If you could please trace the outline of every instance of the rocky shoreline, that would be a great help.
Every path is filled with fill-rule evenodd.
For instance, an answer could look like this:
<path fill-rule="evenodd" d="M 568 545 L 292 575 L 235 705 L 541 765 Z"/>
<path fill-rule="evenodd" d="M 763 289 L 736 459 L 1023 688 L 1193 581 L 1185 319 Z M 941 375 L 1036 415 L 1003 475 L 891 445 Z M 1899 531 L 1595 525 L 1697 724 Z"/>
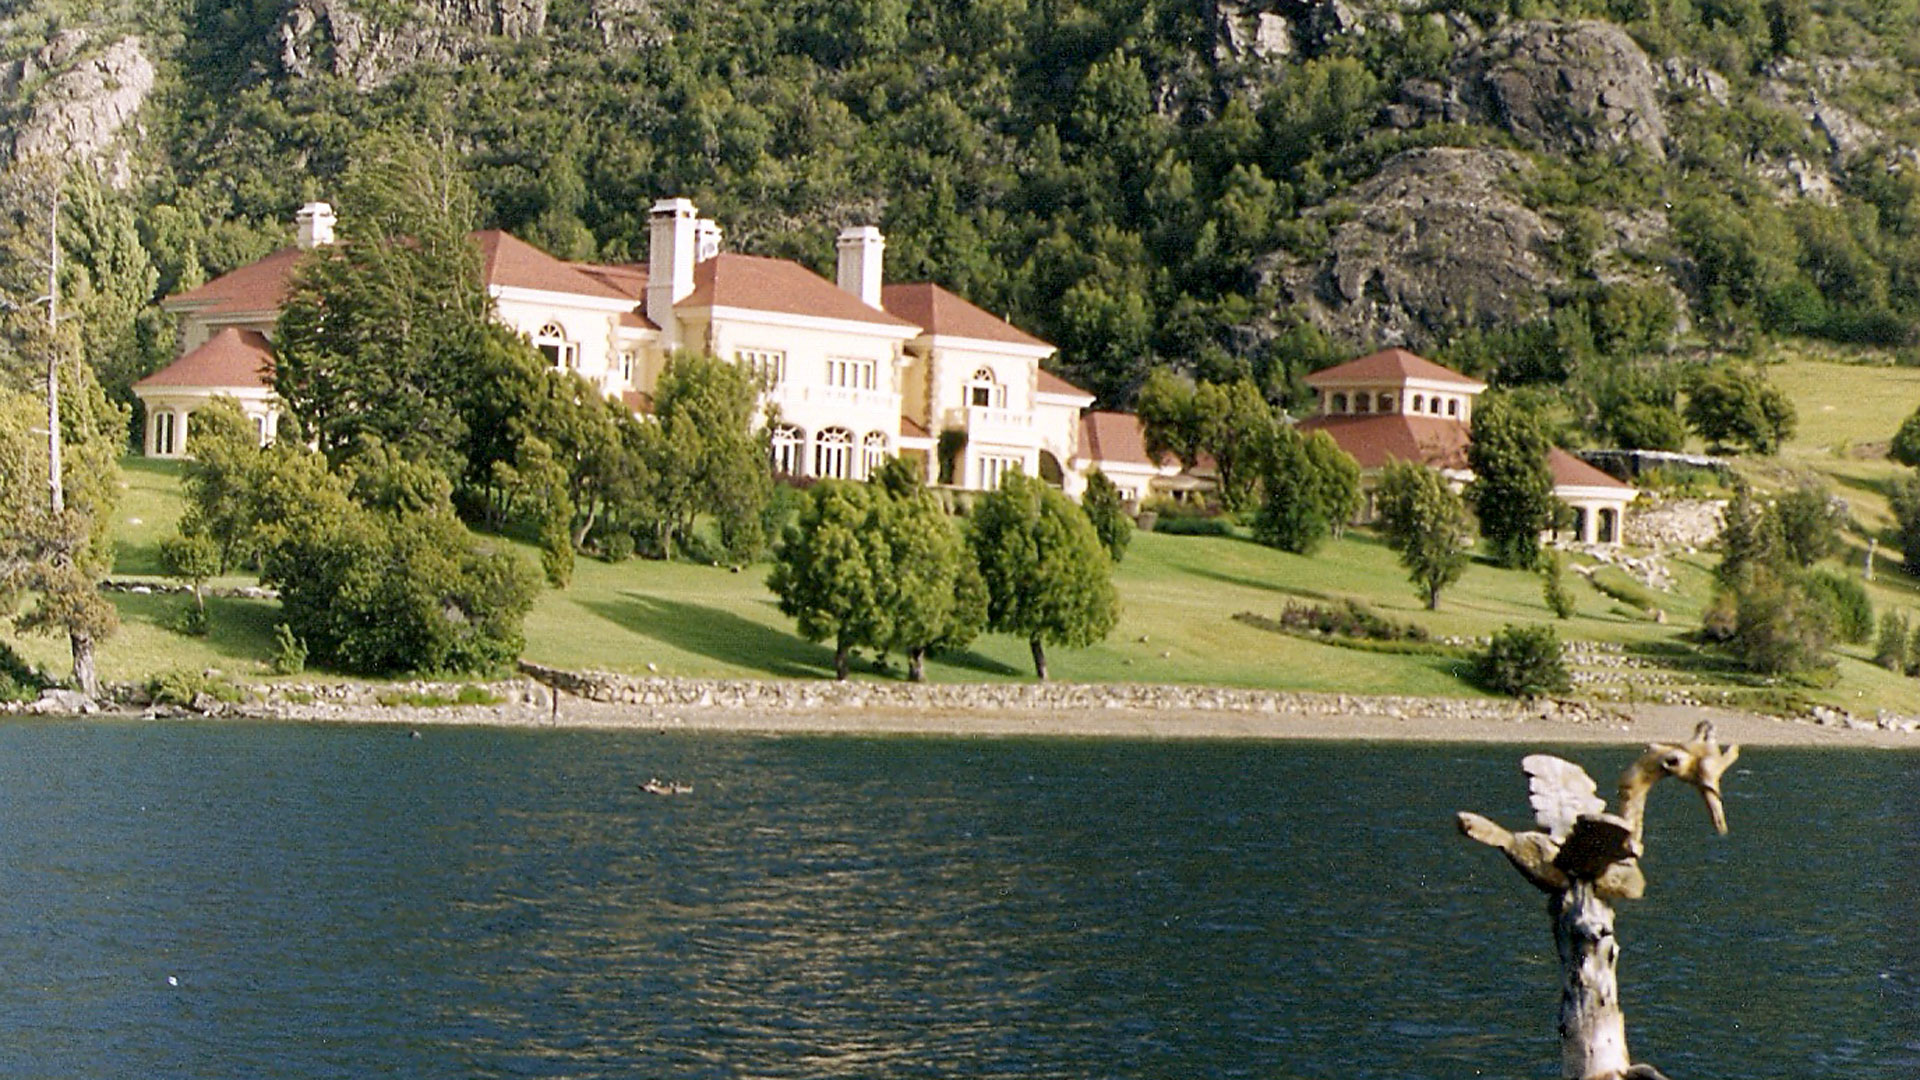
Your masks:
<path fill-rule="evenodd" d="M 1683 735 L 1699 717 L 1712 717 L 1731 741 L 1778 744 L 1877 746 L 1920 749 L 1920 717 L 1887 714 L 1865 717 L 1823 707 L 1799 717 L 1773 717 L 1688 706 L 1645 704 L 1633 706 L 1565 699 L 1426 698 L 1142 684 L 932 684 L 676 678 L 568 671 L 523 662 L 521 678 L 487 683 L 424 681 L 388 684 L 341 682 L 264 683 L 243 687 L 227 701 L 205 691 L 185 705 L 152 705 L 141 689 L 121 686 L 101 704 L 67 691 L 50 691 L 39 702 L 0 707 L 0 712 L 60 716 L 108 714 L 156 720 L 195 718 L 279 722 L 373 723 L 405 726 L 460 725 L 804 733 L 1177 738 L 1635 742 Z"/>

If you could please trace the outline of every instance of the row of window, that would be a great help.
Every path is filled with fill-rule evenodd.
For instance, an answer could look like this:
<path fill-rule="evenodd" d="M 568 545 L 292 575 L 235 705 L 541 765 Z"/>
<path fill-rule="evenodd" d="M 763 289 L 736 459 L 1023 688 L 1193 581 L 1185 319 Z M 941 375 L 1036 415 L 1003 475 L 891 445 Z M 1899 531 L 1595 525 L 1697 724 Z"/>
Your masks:
<path fill-rule="evenodd" d="M 811 448 L 811 470 L 806 469 L 808 445 L 805 433 L 793 425 L 779 424 L 771 432 L 771 452 L 773 468 L 777 474 L 791 476 L 809 475 L 822 478 L 867 479 L 891 456 L 890 441 L 884 432 L 870 432 L 859 441 L 860 455 L 855 458 L 855 436 L 850 430 L 836 427 L 823 429 L 815 435 Z"/>
<path fill-rule="evenodd" d="M 1383 393 L 1376 395 L 1358 391 L 1352 395 L 1350 408 L 1348 393 L 1337 392 L 1330 395 L 1328 409 L 1330 414 L 1344 414 L 1391 413 L 1395 411 L 1395 400 L 1393 394 Z M 1416 394 L 1411 397 L 1410 413 L 1437 416 L 1442 415 L 1443 402 L 1446 417 L 1459 417 L 1460 399 Z"/>

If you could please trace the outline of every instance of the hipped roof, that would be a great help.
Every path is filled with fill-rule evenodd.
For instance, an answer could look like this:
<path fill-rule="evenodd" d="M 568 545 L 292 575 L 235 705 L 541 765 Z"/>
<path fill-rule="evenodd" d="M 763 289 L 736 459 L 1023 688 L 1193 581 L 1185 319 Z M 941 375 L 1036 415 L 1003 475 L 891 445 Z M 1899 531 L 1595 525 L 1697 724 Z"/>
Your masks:
<path fill-rule="evenodd" d="M 882 306 L 890 313 L 920 327 L 929 335 L 946 335 L 1049 349 L 1054 346 L 1027 333 L 934 283 L 921 282 L 884 285 L 882 291 Z"/>
<path fill-rule="evenodd" d="M 1316 388 L 1347 383 L 1401 382 L 1413 378 L 1457 384 L 1463 388 L 1486 389 L 1485 384 L 1401 348 L 1389 348 L 1339 365 L 1309 374 L 1304 380 L 1308 386 Z"/>
<path fill-rule="evenodd" d="M 721 252 L 695 265 L 693 292 L 675 304 L 676 308 L 724 307 L 807 316 L 873 324 L 918 331 L 919 325 L 863 303 L 859 298 L 789 260 Z"/>
<path fill-rule="evenodd" d="M 160 370 L 136 382 L 135 388 L 216 388 L 240 390 L 260 390 L 270 387 L 272 364 L 271 348 L 265 336 L 255 331 L 229 327 L 216 334 L 207 341 Z"/>

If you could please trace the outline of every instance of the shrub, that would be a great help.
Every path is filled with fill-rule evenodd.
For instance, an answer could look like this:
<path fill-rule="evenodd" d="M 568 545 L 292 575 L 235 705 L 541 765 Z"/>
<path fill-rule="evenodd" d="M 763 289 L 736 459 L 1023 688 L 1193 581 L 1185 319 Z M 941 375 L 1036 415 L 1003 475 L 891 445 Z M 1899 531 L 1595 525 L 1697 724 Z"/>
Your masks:
<path fill-rule="evenodd" d="M 147 685 L 148 698 L 155 704 L 187 706 L 203 694 L 223 703 L 236 703 L 244 698 L 244 690 L 224 677 L 215 673 L 177 669 L 152 676 Z"/>
<path fill-rule="evenodd" d="M 0 701 L 26 701 L 35 699 L 48 684 L 42 677 L 4 642 L 0 642 Z"/>
<path fill-rule="evenodd" d="M 1802 590 L 1790 586 L 1772 574 L 1757 574 L 1735 593 L 1735 624 L 1726 645 L 1738 660 L 1754 671 L 1768 675 L 1806 675 L 1833 666 L 1828 650 L 1830 630 L 1825 608 Z"/>
<path fill-rule="evenodd" d="M 1596 589 L 1608 596 L 1644 613 L 1650 613 L 1661 607 L 1661 599 L 1658 594 L 1616 567 L 1607 566 L 1596 569 L 1589 579 Z"/>
<path fill-rule="evenodd" d="M 1187 536 L 1232 536 L 1234 531 L 1232 521 L 1224 516 L 1201 517 L 1197 516 L 1160 516 L 1155 522 L 1153 531 L 1157 533 Z"/>
<path fill-rule="evenodd" d="M 1566 586 L 1564 576 L 1564 557 L 1557 551 L 1547 553 L 1541 572 L 1543 580 L 1543 600 L 1556 617 L 1563 620 L 1571 618 L 1576 610 L 1575 600 Z"/>
<path fill-rule="evenodd" d="M 451 695 L 437 691 L 385 691 L 375 696 L 378 704 L 387 707 L 437 708 L 457 706 L 486 706 L 500 703 L 503 699 L 486 688 L 478 685 L 467 684 Z"/>
<path fill-rule="evenodd" d="M 199 604 L 188 603 L 167 623 L 171 629 L 186 636 L 203 637 L 209 633 L 210 621 L 207 609 Z"/>
<path fill-rule="evenodd" d="M 1117 564 L 1122 560 L 1135 528 L 1133 520 L 1127 513 L 1118 488 L 1103 472 L 1096 470 L 1089 475 L 1087 487 L 1082 500 L 1082 507 L 1113 562 Z"/>
<path fill-rule="evenodd" d="M 1842 641 L 1855 644 L 1864 644 L 1872 638 L 1875 628 L 1873 608 L 1864 586 L 1856 579 L 1847 575 L 1830 571 L 1816 571 L 1805 576 L 1800 583 L 1803 590 L 1822 607 L 1834 636 Z"/>
<path fill-rule="evenodd" d="M 1784 555 L 1800 567 L 1808 567 L 1832 554 L 1841 544 L 1840 532 L 1845 520 L 1845 504 L 1835 499 L 1820 486 L 1806 485 L 1778 497 L 1769 512 L 1777 521 Z"/>
<path fill-rule="evenodd" d="M 1425 641 L 1429 636 L 1426 628 L 1411 622 L 1398 622 L 1382 617 L 1357 600 L 1348 600 L 1342 606 L 1332 607 L 1288 603 L 1281 612 L 1280 625 L 1290 630 L 1383 641 Z"/>
<path fill-rule="evenodd" d="M 308 652 L 305 640 L 295 636 L 288 624 L 280 623 L 275 625 L 274 640 L 268 659 L 270 670 L 276 675 L 289 675 L 298 674 L 305 670 Z"/>
<path fill-rule="evenodd" d="M 1475 661 L 1475 679 L 1486 689 L 1514 696 L 1536 697 L 1568 690 L 1571 684 L 1557 635 L 1551 626 L 1541 624 L 1530 626 L 1508 625 L 1494 635 L 1487 648 Z"/>
<path fill-rule="evenodd" d="M 1913 632 L 1910 619 L 1905 615 L 1889 611 L 1881 616 L 1873 663 L 1895 673 L 1904 673 L 1907 667 L 1909 652 L 1909 640 Z"/>
<path fill-rule="evenodd" d="M 601 538 L 601 551 L 603 559 L 610 563 L 620 563 L 632 558 L 635 552 L 635 542 L 631 533 L 623 529 L 609 532 Z"/>

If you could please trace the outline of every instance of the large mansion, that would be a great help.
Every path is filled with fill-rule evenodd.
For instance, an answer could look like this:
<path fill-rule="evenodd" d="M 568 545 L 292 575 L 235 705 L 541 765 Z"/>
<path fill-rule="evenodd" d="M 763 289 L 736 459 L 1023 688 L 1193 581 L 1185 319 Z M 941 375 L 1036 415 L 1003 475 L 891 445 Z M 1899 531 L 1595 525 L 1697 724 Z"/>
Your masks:
<path fill-rule="evenodd" d="M 1091 410 L 1095 397 L 1042 369 L 1053 347 L 933 283 L 887 284 L 883 276 L 884 238 L 871 226 L 845 229 L 838 238 L 837 284 L 791 261 L 724 252 L 719 228 L 685 199 L 666 199 L 652 206 L 648 265 L 594 265 L 561 261 L 498 229 L 473 234 L 498 320 L 526 337 L 557 368 L 574 372 L 642 415 L 650 411 L 657 378 L 674 349 L 688 349 L 731 360 L 756 375 L 777 418 L 769 435 L 776 470 L 789 476 L 863 479 L 889 456 L 914 461 L 928 482 L 975 490 L 994 488 L 1011 469 L 1039 476 L 1077 496 L 1093 469 L 1104 471 L 1135 503 L 1179 476 L 1178 463 L 1148 457 L 1137 417 Z M 180 319 L 181 354 L 174 363 L 134 385 L 147 413 L 143 447 L 149 456 L 176 457 L 189 451 L 191 414 L 216 396 L 233 397 L 252 420 L 264 444 L 276 435 L 280 407 L 271 390 L 272 336 L 295 267 L 307 251 L 333 242 L 335 217 L 327 203 L 312 203 L 300 209 L 297 244 L 161 302 Z"/>
<path fill-rule="evenodd" d="M 1431 465 L 1459 486 L 1473 478 L 1467 461 L 1474 401 L 1488 386 L 1403 349 L 1391 348 L 1308 375 L 1305 381 L 1320 399 L 1317 414 L 1299 423 L 1302 431 L 1324 430 L 1360 465 L 1369 494 L 1380 470 L 1395 459 Z M 1556 446 L 1547 457 L 1556 496 L 1573 509 L 1572 539 L 1583 544 L 1619 545 L 1627 507 L 1639 492 Z"/>

